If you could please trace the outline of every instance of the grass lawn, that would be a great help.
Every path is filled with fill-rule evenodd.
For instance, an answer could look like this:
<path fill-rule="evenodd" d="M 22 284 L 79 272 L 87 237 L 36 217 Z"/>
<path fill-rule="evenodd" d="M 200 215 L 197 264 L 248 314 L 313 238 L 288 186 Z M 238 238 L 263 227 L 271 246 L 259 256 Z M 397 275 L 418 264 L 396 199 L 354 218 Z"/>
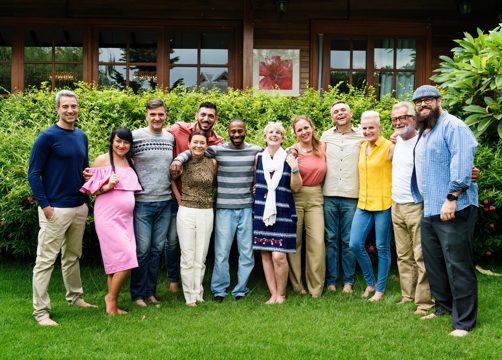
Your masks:
<path fill-rule="evenodd" d="M 400 296 L 398 278 L 394 268 L 391 273 L 385 298 L 377 303 L 369 303 L 360 297 L 364 284 L 359 277 L 353 294 L 329 293 L 318 299 L 294 294 L 289 290 L 288 300 L 283 305 L 265 305 L 268 293 L 261 269 L 256 269 L 250 282 L 251 294 L 241 302 L 228 297 L 222 304 L 213 301 L 209 293 L 206 273 L 206 302 L 196 308 L 185 307 L 181 292 L 174 295 L 167 291 L 164 276 L 159 281 L 159 299 L 163 302 L 161 307 L 137 308 L 131 302 L 125 290 L 119 303 L 129 311 L 128 315 L 107 316 L 104 311 L 103 297 L 106 291 L 105 277 L 100 266 L 84 264 L 81 269 L 86 301 L 99 304 L 99 309 L 82 309 L 66 304 L 59 264 L 53 273 L 50 289 L 53 308 L 52 317 L 62 325 L 53 329 L 38 326 L 31 316 L 31 263 L 2 262 L 0 268 L 0 359 L 7 359 L 223 359 L 328 359 L 332 358 L 393 359 L 502 359 L 502 278 L 478 275 L 479 293 L 479 315 L 477 328 L 466 339 L 447 336 L 451 329 L 449 316 L 421 322 L 414 313 L 414 304 L 395 305 Z"/>

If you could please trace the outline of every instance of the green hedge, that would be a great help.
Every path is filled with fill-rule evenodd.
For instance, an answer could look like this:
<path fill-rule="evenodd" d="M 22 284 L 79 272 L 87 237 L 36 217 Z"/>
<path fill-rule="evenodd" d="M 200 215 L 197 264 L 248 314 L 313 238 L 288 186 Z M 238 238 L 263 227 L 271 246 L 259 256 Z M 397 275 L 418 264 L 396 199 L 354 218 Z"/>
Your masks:
<path fill-rule="evenodd" d="M 191 91 L 180 88 L 169 92 L 146 92 L 138 94 L 112 89 L 97 89 L 81 83 L 76 90 L 80 105 L 78 125 L 88 136 L 90 161 L 107 150 L 109 133 L 114 126 L 126 126 L 132 129 L 146 126 L 144 108 L 147 100 L 153 97 L 163 98 L 168 107 L 168 122 L 173 123 L 180 120 L 192 122 L 199 103 L 210 100 L 218 105 L 220 118 L 214 129 L 226 137 L 226 126 L 232 118 L 243 118 L 249 126 L 247 141 L 263 145 L 262 130 L 269 121 L 282 121 L 288 131 L 285 145 L 290 145 L 295 141 L 289 122 L 296 114 L 308 114 L 315 122 L 318 134 L 332 126 L 329 110 L 334 100 L 342 99 L 351 105 L 354 115 L 354 123 L 358 124 L 362 111 L 372 109 L 380 112 L 385 136 L 391 135 L 390 111 L 395 100 L 389 96 L 378 101 L 373 91 L 364 92 L 354 89 L 348 94 L 340 94 L 336 87 L 320 94 L 312 89 L 295 98 L 254 94 L 250 91 L 229 90 L 226 94 L 215 91 L 203 92 Z M 23 94 L 13 94 L 0 100 L 0 252 L 18 256 L 32 256 L 36 250 L 38 227 L 36 204 L 33 200 L 27 180 L 27 169 L 30 150 L 37 134 L 57 121 L 54 103 L 55 92 L 45 89 L 28 91 Z M 502 155 L 500 151 L 480 146 L 481 157 L 480 200 L 488 199 L 491 206 L 502 206 L 502 198 L 500 190 L 502 169 Z M 488 250 L 494 253 L 500 253 L 501 247 L 500 234 L 497 241 L 486 242 L 499 228 L 491 229 L 489 225 L 497 211 L 481 211 L 482 215 L 491 215 L 482 221 L 488 226 L 482 237 L 482 243 L 476 244 L 477 254 L 483 254 Z M 92 225 L 88 229 L 84 242 L 84 254 L 96 255 L 97 245 Z M 496 152 L 500 162 L 496 164 L 489 159 Z"/>

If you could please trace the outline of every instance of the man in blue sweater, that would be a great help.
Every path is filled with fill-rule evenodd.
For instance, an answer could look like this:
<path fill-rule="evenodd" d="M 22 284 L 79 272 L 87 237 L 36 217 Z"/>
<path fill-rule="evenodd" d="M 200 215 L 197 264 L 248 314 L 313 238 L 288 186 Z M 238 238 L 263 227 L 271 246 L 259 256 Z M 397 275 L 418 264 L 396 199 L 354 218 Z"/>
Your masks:
<path fill-rule="evenodd" d="M 82 253 L 82 240 L 88 212 L 87 199 L 79 190 L 84 182 L 82 174 L 83 169 L 88 166 L 88 141 L 86 135 L 79 129 L 74 126 L 78 113 L 78 102 L 76 94 L 67 90 L 56 93 L 56 110 L 59 116 L 58 122 L 41 133 L 37 138 L 31 152 L 28 173 L 28 178 L 33 194 L 39 205 L 38 209 L 40 230 L 39 232 L 36 262 L 33 272 L 33 316 L 40 326 L 55 326 L 59 324 L 50 318 L 51 305 L 48 290 L 49 283 L 57 256 L 61 252 L 62 273 L 66 291 L 66 300 L 71 304 L 84 308 L 97 307 L 84 301 L 80 274 L 79 259 Z"/>

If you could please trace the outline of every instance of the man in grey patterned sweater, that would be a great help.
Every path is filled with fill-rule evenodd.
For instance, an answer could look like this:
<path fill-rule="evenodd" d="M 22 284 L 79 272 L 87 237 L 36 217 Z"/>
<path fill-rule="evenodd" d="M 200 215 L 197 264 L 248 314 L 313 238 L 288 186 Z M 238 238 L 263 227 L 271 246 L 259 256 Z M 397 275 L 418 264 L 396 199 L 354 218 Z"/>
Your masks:
<path fill-rule="evenodd" d="M 244 298 L 249 291 L 247 284 L 251 272 L 254 266 L 254 260 L 252 246 L 252 216 L 254 169 L 255 155 L 262 150 L 260 147 L 244 142 L 246 135 L 246 123 L 240 119 L 234 119 L 229 123 L 228 130 L 230 142 L 209 147 L 207 153 L 218 161 L 216 210 L 215 225 L 215 260 L 211 284 L 211 288 L 215 301 L 222 302 L 227 295 L 227 290 L 230 285 L 229 262 L 229 257 L 234 237 L 236 237 L 239 255 L 237 279 L 237 285 L 232 289 L 232 295 L 238 300 Z M 189 150 L 180 154 L 173 162 L 173 167 L 179 169 L 180 165 L 191 157 Z"/>

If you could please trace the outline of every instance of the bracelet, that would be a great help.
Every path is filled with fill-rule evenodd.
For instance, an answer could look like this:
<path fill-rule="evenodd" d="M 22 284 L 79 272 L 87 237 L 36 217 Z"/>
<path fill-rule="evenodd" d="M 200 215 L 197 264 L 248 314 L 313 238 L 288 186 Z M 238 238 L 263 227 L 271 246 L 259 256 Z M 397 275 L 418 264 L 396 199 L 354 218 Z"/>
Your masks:
<path fill-rule="evenodd" d="M 297 174 L 299 171 L 299 169 L 293 169 L 290 171 L 294 174 Z"/>

